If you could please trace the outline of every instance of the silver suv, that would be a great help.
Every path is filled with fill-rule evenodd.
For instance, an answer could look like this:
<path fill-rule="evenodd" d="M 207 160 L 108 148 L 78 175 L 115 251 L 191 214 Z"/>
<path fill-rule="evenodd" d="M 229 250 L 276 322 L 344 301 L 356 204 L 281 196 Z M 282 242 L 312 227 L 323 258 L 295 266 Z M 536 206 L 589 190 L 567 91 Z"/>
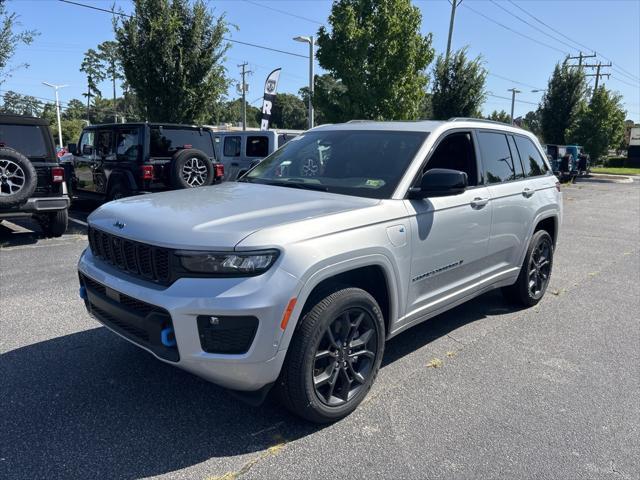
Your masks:
<path fill-rule="evenodd" d="M 562 212 L 560 187 L 536 138 L 528 132 L 499 123 L 454 118 L 446 122 L 356 122 L 315 128 L 288 142 L 236 182 L 189 190 L 173 191 L 118 200 L 102 206 L 89 217 L 89 244 L 79 260 L 80 293 L 90 313 L 108 328 L 161 359 L 258 401 L 274 385 L 283 403 L 294 412 L 315 422 L 330 422 L 350 414 L 366 396 L 379 369 L 386 341 L 404 330 L 491 289 L 502 288 L 508 299 L 530 307 L 540 301 L 548 284 Z M 310 161 L 319 166 L 313 173 L 304 168 Z"/>

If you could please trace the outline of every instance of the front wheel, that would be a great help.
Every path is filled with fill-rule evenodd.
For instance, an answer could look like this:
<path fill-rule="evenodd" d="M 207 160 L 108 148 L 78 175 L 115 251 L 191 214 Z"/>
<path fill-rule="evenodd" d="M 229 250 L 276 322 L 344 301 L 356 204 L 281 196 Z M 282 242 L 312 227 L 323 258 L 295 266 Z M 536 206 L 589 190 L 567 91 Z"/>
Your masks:
<path fill-rule="evenodd" d="M 297 415 L 317 423 L 326 423 L 338 420 L 353 412 L 371 388 L 379 369 L 384 349 L 385 333 L 384 319 L 376 300 L 366 291 L 356 288 L 346 288 L 335 292 L 318 301 L 304 317 L 293 337 L 278 385 L 280 397 L 287 408 Z"/>
<path fill-rule="evenodd" d="M 45 236 L 48 237 L 61 237 L 65 232 L 68 225 L 68 211 L 66 209 L 39 215 L 38 220 Z"/>
<path fill-rule="evenodd" d="M 530 307 L 536 305 L 541 300 L 545 293 L 549 283 L 553 262 L 553 254 L 554 248 L 552 239 L 548 232 L 544 230 L 540 230 L 534 233 L 530 243 L 516 283 L 510 286 L 503 288 L 503 293 L 507 299 L 526 307 Z"/>

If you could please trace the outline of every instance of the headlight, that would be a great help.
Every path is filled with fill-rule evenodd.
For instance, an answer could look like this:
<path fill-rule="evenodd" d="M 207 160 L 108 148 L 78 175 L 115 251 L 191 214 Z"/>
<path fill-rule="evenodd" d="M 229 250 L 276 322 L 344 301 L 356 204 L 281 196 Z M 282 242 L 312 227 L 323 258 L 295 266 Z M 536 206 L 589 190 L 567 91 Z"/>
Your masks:
<path fill-rule="evenodd" d="M 270 268 L 280 253 L 276 250 L 264 250 L 266 251 L 244 252 L 210 252 L 188 251 L 177 251 L 176 254 L 179 258 L 182 266 L 186 271 L 197 273 L 206 273 L 222 275 L 257 275 L 263 273 Z"/>

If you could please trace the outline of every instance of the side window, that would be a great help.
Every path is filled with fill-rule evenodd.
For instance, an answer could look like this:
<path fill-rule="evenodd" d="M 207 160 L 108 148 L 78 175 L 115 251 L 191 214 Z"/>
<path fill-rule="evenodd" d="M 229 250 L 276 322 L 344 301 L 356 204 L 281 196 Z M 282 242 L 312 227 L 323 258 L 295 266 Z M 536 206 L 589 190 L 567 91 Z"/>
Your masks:
<path fill-rule="evenodd" d="M 506 135 L 501 133 L 488 132 L 478 131 L 479 144 L 486 183 L 491 184 L 504 182 L 516 179 L 516 173 L 508 144 Z"/>
<path fill-rule="evenodd" d="M 525 174 L 523 170 L 522 161 L 521 156 L 520 156 L 512 135 L 507 136 L 512 159 L 514 164 L 515 174 L 515 179 L 521 179 L 525 178 Z"/>
<path fill-rule="evenodd" d="M 116 154 L 118 160 L 131 161 L 137 160 L 139 151 L 139 130 L 134 128 L 135 129 L 118 129 L 116 132 Z"/>
<path fill-rule="evenodd" d="M 468 177 L 469 186 L 476 186 L 478 183 L 478 178 L 476 156 L 471 133 L 467 132 L 454 133 L 449 135 L 441 141 L 428 161 L 424 171 L 437 168 L 444 168 L 462 171 L 467 173 Z"/>
<path fill-rule="evenodd" d="M 113 141 L 112 143 L 113 134 L 112 130 L 98 130 L 96 138 L 96 142 L 95 147 L 97 156 L 102 157 L 107 157 L 113 153 Z"/>
<path fill-rule="evenodd" d="M 241 144 L 241 136 L 224 136 L 223 153 L 224 157 L 236 157 L 240 156 Z"/>
<path fill-rule="evenodd" d="M 94 141 L 95 135 L 95 130 L 85 130 L 81 136 L 79 145 L 78 149 L 79 155 L 84 156 L 90 156 L 93 152 Z"/>
<path fill-rule="evenodd" d="M 267 136 L 248 136 L 246 146 L 246 157 L 260 157 L 265 158 L 268 154 L 269 140 Z"/>
<path fill-rule="evenodd" d="M 537 176 L 546 174 L 548 171 L 548 167 L 541 155 L 538 149 L 530 139 L 522 136 L 515 136 L 515 142 L 521 157 L 525 171 L 526 176 Z"/>

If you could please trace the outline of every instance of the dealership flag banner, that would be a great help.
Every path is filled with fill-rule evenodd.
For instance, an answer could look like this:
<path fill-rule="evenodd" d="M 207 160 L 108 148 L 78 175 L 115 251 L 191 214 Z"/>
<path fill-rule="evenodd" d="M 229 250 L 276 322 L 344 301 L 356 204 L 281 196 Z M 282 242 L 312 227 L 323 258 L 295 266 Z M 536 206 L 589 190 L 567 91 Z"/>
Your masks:
<path fill-rule="evenodd" d="M 262 112 L 261 126 L 260 130 L 268 130 L 271 116 L 271 112 L 276 95 L 276 91 L 281 68 L 277 68 L 270 73 L 265 83 Z"/>

